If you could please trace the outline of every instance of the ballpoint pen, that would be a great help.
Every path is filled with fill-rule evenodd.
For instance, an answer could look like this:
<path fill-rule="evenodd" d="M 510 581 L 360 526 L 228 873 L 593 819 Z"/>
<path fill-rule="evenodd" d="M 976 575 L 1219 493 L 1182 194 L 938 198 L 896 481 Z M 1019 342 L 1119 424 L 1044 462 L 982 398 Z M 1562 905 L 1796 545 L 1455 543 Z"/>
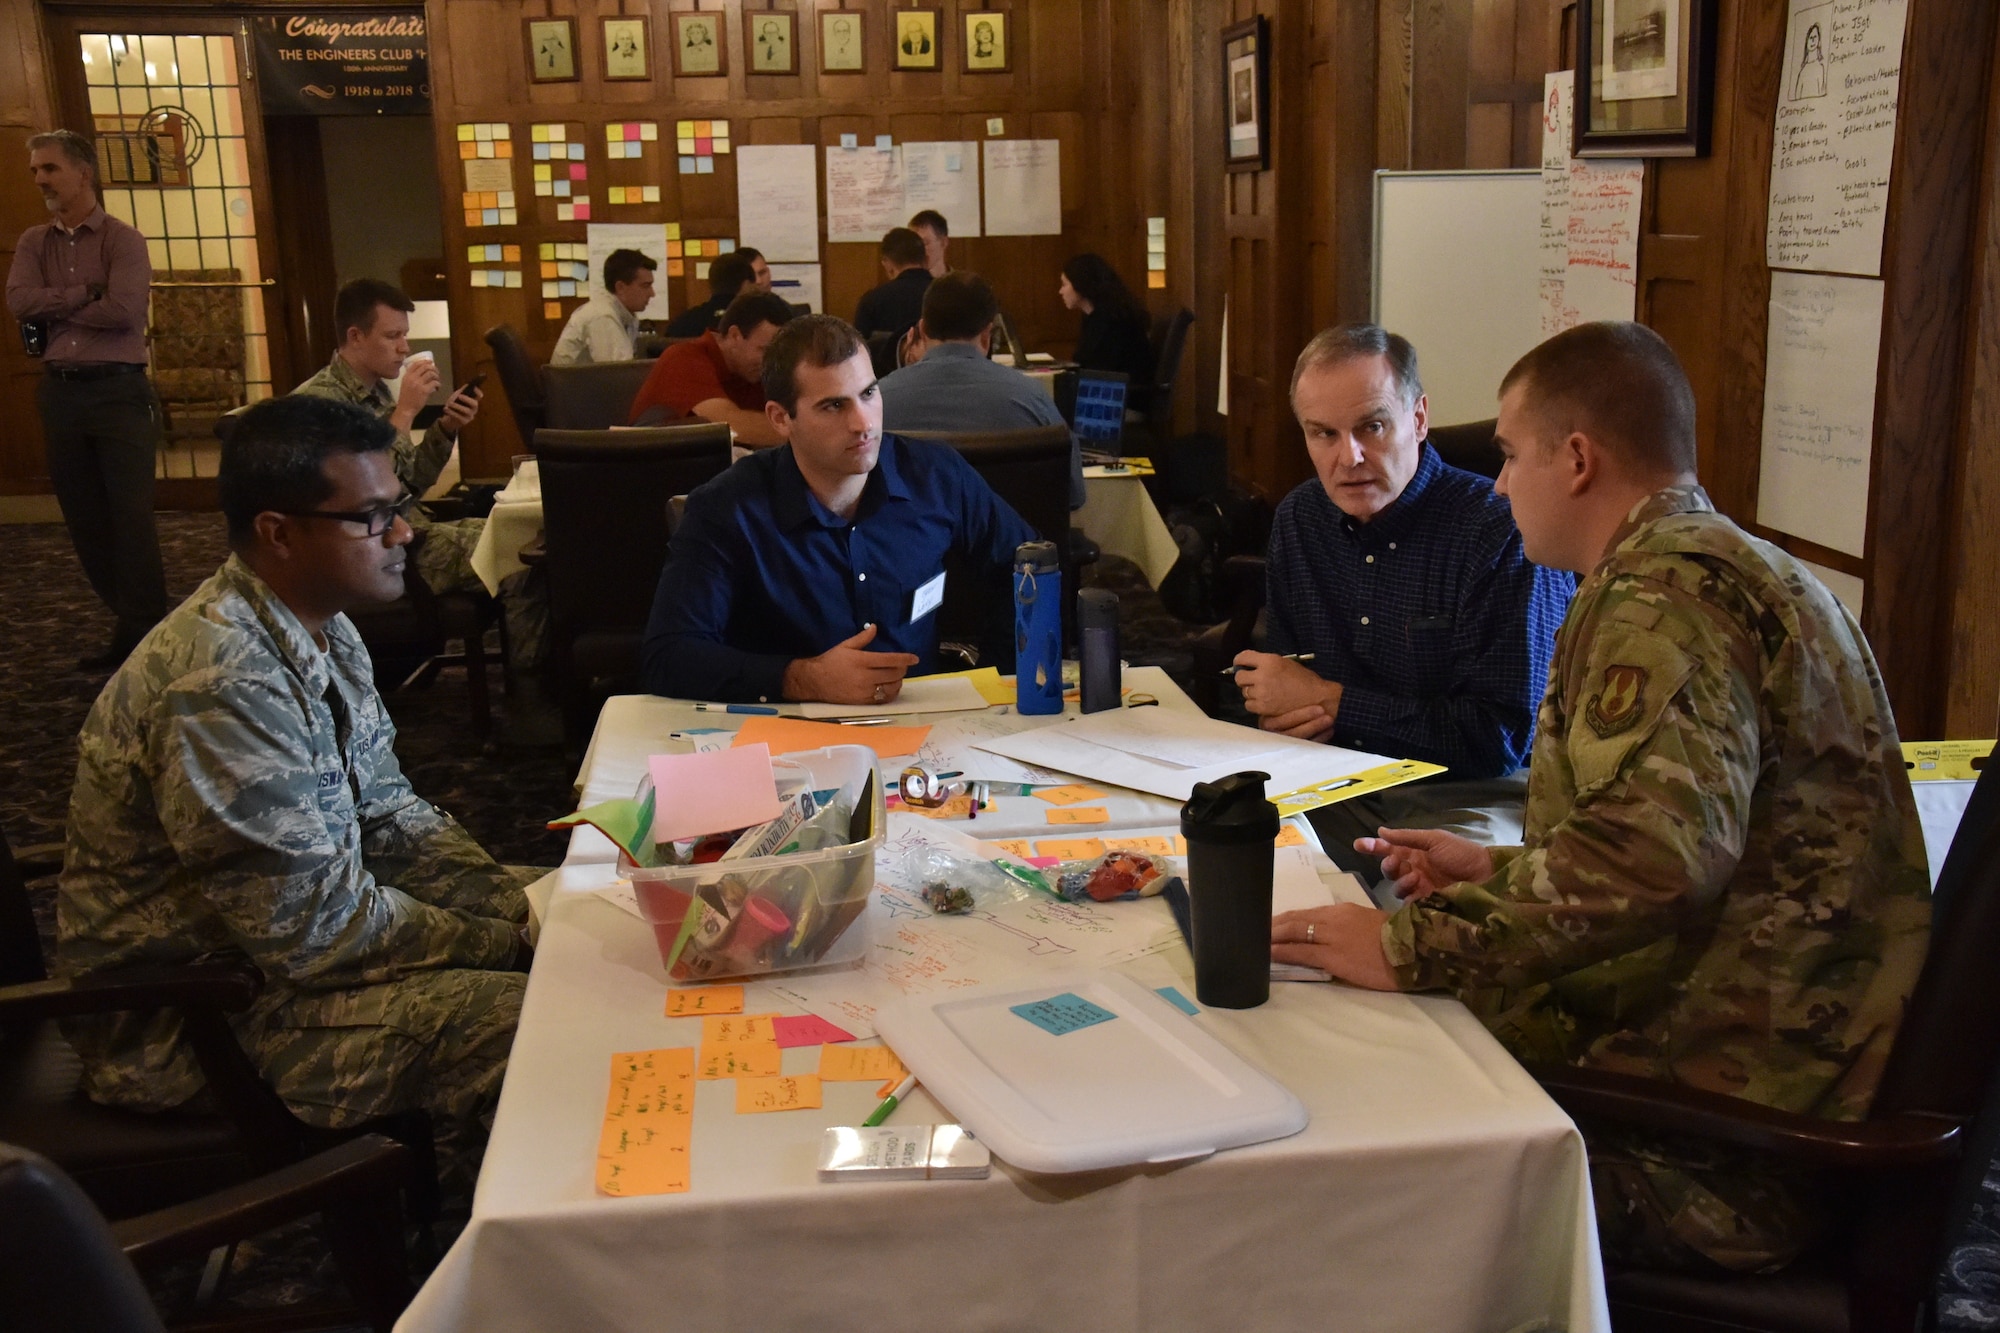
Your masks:
<path fill-rule="evenodd" d="M 896 1108 L 902 1099 L 908 1096 L 918 1082 L 914 1074 L 906 1077 L 878 1106 L 863 1122 L 863 1127 L 875 1127 L 881 1125 Z"/>
<path fill-rule="evenodd" d="M 693 706 L 696 711 L 707 712 L 722 712 L 734 714 L 765 715 L 776 716 L 781 714 L 778 708 L 760 705 L 695 703 Z"/>
<path fill-rule="evenodd" d="M 1316 654 L 1310 653 L 1282 654 L 1284 660 L 1303 662 L 1310 662 L 1314 660 Z M 1221 670 L 1219 674 L 1231 676 L 1242 670 L 1250 668 L 1237 665 L 1232 665 Z"/>

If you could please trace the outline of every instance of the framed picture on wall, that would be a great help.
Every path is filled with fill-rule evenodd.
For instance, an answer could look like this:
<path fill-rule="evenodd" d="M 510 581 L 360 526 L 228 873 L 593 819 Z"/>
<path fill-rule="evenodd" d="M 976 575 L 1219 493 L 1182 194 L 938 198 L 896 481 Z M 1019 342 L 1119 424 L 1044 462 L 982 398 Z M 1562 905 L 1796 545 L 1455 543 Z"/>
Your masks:
<path fill-rule="evenodd" d="M 840 9 L 820 12 L 820 66 L 823 73 L 865 72 L 865 15 L 862 11 Z"/>
<path fill-rule="evenodd" d="M 651 79 L 649 28 L 649 19 L 643 16 L 622 16 L 602 18 L 604 62 L 604 79 L 614 81 L 642 81 Z"/>
<path fill-rule="evenodd" d="M 894 44 L 894 68 L 900 71 L 935 71 L 940 69 L 941 11 L 934 8 L 900 8 L 891 10 Z"/>
<path fill-rule="evenodd" d="M 745 35 L 749 45 L 749 68 L 751 73 L 788 75 L 798 73 L 796 46 L 796 16 L 789 12 L 774 10 L 751 10 L 746 8 L 743 13 Z"/>
<path fill-rule="evenodd" d="M 1228 171 L 1255 171 L 1267 168 L 1269 161 L 1268 124 L 1268 35 L 1265 17 L 1261 15 L 1224 29 L 1222 36 L 1226 136 L 1225 166 Z"/>
<path fill-rule="evenodd" d="M 721 10 L 703 11 L 678 11 L 671 15 L 674 48 L 673 69 L 676 77 L 698 77 L 725 76 L 727 72 L 724 15 Z"/>
<path fill-rule="evenodd" d="M 1716 0 L 1579 0 L 1577 11 L 1577 100 L 1573 152 L 1578 157 L 1691 157 L 1707 155 L 1714 80 Z"/>
<path fill-rule="evenodd" d="M 963 12 L 963 68 L 965 73 L 1008 73 L 1011 68 L 1007 11 L 976 10 Z"/>
<path fill-rule="evenodd" d="M 544 83 L 575 81 L 579 79 L 577 59 L 577 28 L 574 18 L 524 19 L 531 82 Z"/>

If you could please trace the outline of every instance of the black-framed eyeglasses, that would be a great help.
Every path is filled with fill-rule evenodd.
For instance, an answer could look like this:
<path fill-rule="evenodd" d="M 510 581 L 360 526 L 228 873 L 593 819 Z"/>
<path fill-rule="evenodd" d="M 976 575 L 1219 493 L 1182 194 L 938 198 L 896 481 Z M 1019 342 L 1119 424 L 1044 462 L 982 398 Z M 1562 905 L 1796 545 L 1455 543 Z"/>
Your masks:
<path fill-rule="evenodd" d="M 327 519 L 365 524 L 368 537 L 380 537 L 391 528 L 395 520 L 400 518 L 407 523 L 419 499 L 414 493 L 405 493 L 395 503 L 359 511 L 273 511 L 289 516 Z"/>

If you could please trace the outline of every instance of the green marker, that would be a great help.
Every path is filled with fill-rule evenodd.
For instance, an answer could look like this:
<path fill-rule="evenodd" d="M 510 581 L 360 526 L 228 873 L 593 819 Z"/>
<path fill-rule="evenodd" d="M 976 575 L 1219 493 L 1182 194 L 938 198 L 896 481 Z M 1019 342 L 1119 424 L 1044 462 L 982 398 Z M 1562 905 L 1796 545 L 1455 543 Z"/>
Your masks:
<path fill-rule="evenodd" d="M 914 1075 L 908 1075 L 878 1106 L 863 1122 L 863 1127 L 874 1127 L 882 1125 L 900 1103 L 916 1086 L 917 1080 Z"/>

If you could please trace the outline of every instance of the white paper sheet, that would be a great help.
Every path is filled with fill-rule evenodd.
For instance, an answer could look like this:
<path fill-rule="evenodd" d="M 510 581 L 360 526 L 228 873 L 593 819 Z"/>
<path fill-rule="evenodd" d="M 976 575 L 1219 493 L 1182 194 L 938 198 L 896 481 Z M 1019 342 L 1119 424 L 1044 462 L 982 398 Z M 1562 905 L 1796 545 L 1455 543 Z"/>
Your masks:
<path fill-rule="evenodd" d="M 1895 128 L 1907 0 L 1791 0 L 1775 123 L 1767 228 L 1767 262 L 1772 267 L 1879 276 Z"/>
<path fill-rule="evenodd" d="M 825 152 L 827 215 L 827 239 L 829 243 L 858 242 L 877 244 L 888 230 L 904 225 L 908 215 L 904 208 L 901 149 L 896 147 L 884 152 L 871 145 L 853 148 L 828 148 Z"/>
<path fill-rule="evenodd" d="M 982 234 L 979 180 L 979 143 L 975 141 L 912 142 L 901 145 L 904 194 L 903 215 L 906 219 L 925 209 L 935 210 L 947 220 L 951 237 L 977 237 Z"/>
<path fill-rule="evenodd" d="M 1267 794 L 1274 796 L 1392 763 L 1385 757 L 1239 727 L 1177 710 L 1147 708 L 1118 710 L 1072 719 L 1026 732 L 974 742 L 976 748 L 1101 782 L 1107 782 L 1184 801 L 1197 783 L 1211 782 L 1246 768 L 1268 773 Z M 1160 737 L 1185 736 L 1188 754 L 1209 761 L 1196 768 L 1143 757 L 1099 740 L 1127 743 L 1135 728 L 1152 727 Z M 1222 732 L 1240 732 L 1243 738 L 1232 743 Z"/>
<path fill-rule="evenodd" d="M 822 267 L 819 263 L 770 263 L 774 292 L 796 305 L 807 305 L 814 313 L 825 313 Z"/>
<path fill-rule="evenodd" d="M 663 320 L 669 317 L 668 293 L 671 285 L 665 278 L 666 250 L 666 230 L 663 223 L 589 223 L 586 229 L 586 246 L 590 277 L 589 292 L 603 291 L 603 271 L 605 262 L 614 250 L 623 248 L 637 250 L 653 259 L 660 265 L 653 299 L 639 315 L 640 319 Z"/>
<path fill-rule="evenodd" d="M 1563 70 L 1545 75 L 1541 168 L 1543 193 L 1540 232 L 1540 269 L 1538 288 L 1541 306 L 1541 331 L 1544 337 L 1552 336 L 1579 322 L 1565 299 L 1568 262 L 1569 152 L 1572 136 L 1574 70 Z"/>
<path fill-rule="evenodd" d="M 768 263 L 816 263 L 820 259 L 816 147 L 810 144 L 792 145 L 741 145 L 736 148 L 739 209 L 738 235 L 742 245 L 760 250 Z"/>
<path fill-rule="evenodd" d="M 897 698 L 886 704 L 852 705 L 810 702 L 800 705 L 800 713 L 808 718 L 849 717 L 860 715 L 882 715 L 983 710 L 987 707 L 985 699 L 969 681 L 962 677 L 906 679 Z"/>
<path fill-rule="evenodd" d="M 1060 140 L 1003 140 L 988 140 L 984 145 L 984 186 L 986 234 L 991 236 L 1059 234 L 1062 230 Z"/>
<path fill-rule="evenodd" d="M 1570 162 L 1567 222 L 1567 251 L 1564 303 L 1574 322 L 1634 319 L 1636 308 L 1636 266 L 1644 172 L 1643 163 L 1578 159 Z"/>
<path fill-rule="evenodd" d="M 908 762 L 938 771 L 959 771 L 971 779 L 1053 786 L 1067 781 L 1066 775 L 1050 768 L 1024 763 L 976 747 L 980 741 L 1018 733 L 1022 726 L 1019 716 L 970 712 L 935 724 L 924 742 Z"/>
<path fill-rule="evenodd" d="M 1880 280 L 1773 272 L 1771 290 L 1757 520 L 1773 528 L 1858 556 L 1864 553 L 1883 289 Z"/>

